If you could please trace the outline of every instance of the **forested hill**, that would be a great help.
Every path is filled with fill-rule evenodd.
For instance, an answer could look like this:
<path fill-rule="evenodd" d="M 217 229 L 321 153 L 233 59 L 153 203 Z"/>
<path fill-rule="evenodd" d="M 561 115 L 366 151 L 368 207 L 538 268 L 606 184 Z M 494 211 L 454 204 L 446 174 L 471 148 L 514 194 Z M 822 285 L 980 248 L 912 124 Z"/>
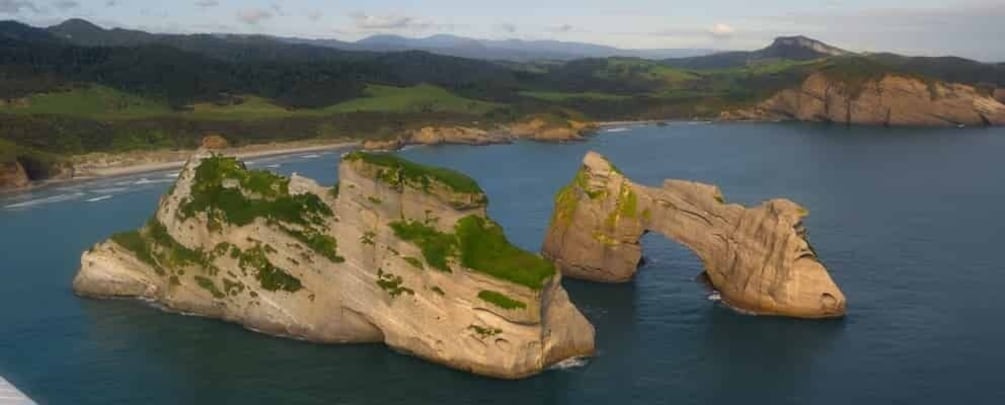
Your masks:
<path fill-rule="evenodd" d="M 810 75 L 822 71 L 835 80 L 857 83 L 893 74 L 974 85 L 987 94 L 1001 94 L 1005 84 L 1005 67 L 957 58 L 917 58 L 888 54 L 854 54 L 805 37 L 782 37 L 762 50 L 663 60 L 616 57 L 564 61 L 494 62 L 439 55 L 421 51 L 374 52 L 341 50 L 265 36 L 203 35 L 168 35 L 98 27 L 80 19 L 43 29 L 12 21 L 0 21 L 0 139 L 5 140 L 3 158 L 45 154 L 47 161 L 55 157 L 89 152 L 160 148 L 191 148 L 206 133 L 221 134 L 235 144 L 276 140 L 326 137 L 387 138 L 420 125 L 460 125 L 490 128 L 532 115 L 594 120 L 714 118 L 724 111 L 754 105 L 783 90 L 799 86 Z"/>

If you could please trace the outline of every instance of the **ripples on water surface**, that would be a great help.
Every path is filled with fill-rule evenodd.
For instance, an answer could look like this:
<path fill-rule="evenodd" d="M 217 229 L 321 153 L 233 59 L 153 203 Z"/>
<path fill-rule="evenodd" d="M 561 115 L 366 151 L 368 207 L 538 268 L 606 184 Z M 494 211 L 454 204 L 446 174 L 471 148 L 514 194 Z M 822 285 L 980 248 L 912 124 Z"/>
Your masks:
<path fill-rule="evenodd" d="M 410 149 L 401 153 L 414 160 L 460 169 L 478 179 L 491 198 L 490 211 L 517 244 L 537 251 L 550 215 L 553 193 L 570 179 L 589 148 L 605 154 L 634 180 L 653 185 L 668 177 L 718 183 L 729 201 L 752 204 L 771 197 L 786 196 L 811 209 L 807 224 L 813 244 L 849 299 L 849 316 L 841 321 L 799 321 L 741 316 L 719 307 L 693 279 L 702 266 L 689 251 L 658 236 L 647 236 L 643 241 L 649 262 L 632 284 L 610 285 L 565 281 L 573 299 L 596 326 L 599 356 L 582 365 L 553 369 L 535 378 L 514 382 L 489 380 L 446 369 L 372 345 L 324 346 L 262 336 L 218 321 L 167 314 L 131 301 L 95 301 L 74 297 L 69 286 L 83 250 L 113 232 L 138 227 L 150 216 L 173 177 L 167 172 L 62 186 L 0 198 L 0 276 L 0 374 L 42 403 L 403 403 L 597 404 L 606 403 L 1002 403 L 1005 387 L 1001 290 L 1005 289 L 1005 267 L 1000 258 L 1005 228 L 1005 129 L 902 130 L 765 124 L 691 125 L 684 123 L 601 134 L 588 143 L 565 145 L 523 143 L 488 147 L 454 146 Z M 252 167 L 302 174 L 333 185 L 338 153 L 254 159 Z"/>

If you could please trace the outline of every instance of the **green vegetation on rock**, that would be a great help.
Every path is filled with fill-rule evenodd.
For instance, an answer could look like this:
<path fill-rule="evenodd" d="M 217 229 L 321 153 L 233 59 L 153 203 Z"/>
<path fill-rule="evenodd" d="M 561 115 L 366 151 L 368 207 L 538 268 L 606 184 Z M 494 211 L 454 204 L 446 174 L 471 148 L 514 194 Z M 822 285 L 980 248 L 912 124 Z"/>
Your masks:
<path fill-rule="evenodd" d="M 501 334 L 503 332 L 500 328 L 483 327 L 476 325 L 471 324 L 468 328 L 476 333 L 479 337 L 479 338 L 483 339 Z"/>
<path fill-rule="evenodd" d="M 257 218 L 264 218 L 297 225 L 322 225 L 325 219 L 333 215 L 331 210 L 317 195 L 311 194 L 290 195 L 288 187 L 289 180 L 267 171 L 247 170 L 242 163 L 233 158 L 215 155 L 204 159 L 196 169 L 190 197 L 180 205 L 179 213 L 185 218 L 189 218 L 200 212 L 206 212 L 212 226 L 227 223 L 239 226 L 248 225 Z M 237 182 L 233 185 L 228 183 Z"/>
<path fill-rule="evenodd" d="M 188 266 L 196 266 L 204 273 L 213 277 L 220 271 L 213 263 L 213 257 L 200 249 L 194 250 L 188 248 L 176 241 L 156 218 L 151 218 L 142 230 L 117 233 L 111 236 L 111 240 L 133 253 L 141 261 L 149 265 L 160 275 L 165 275 L 171 270 L 182 272 L 181 268 Z"/>
<path fill-rule="evenodd" d="M 411 265 L 416 268 L 421 270 L 425 268 L 421 260 L 417 258 L 408 256 L 410 257 L 404 257 L 403 260 L 404 260 Z"/>
<path fill-rule="evenodd" d="M 346 259 L 339 255 L 337 251 L 338 244 L 335 238 L 312 229 L 305 231 L 297 230 L 280 225 L 280 227 L 283 231 L 296 239 L 305 245 L 310 249 L 325 257 L 335 263 L 343 263 Z"/>
<path fill-rule="evenodd" d="M 459 220 L 456 230 L 461 256 L 461 262 L 464 266 L 491 276 L 535 289 L 541 289 L 546 281 L 555 275 L 555 269 L 553 264 L 537 255 L 525 251 L 511 244 L 505 236 L 502 227 L 492 221 L 479 216 L 472 215 Z"/>
<path fill-rule="evenodd" d="M 418 164 L 391 154 L 358 152 L 354 152 L 347 155 L 342 159 L 349 161 L 360 161 L 382 168 L 378 173 L 378 180 L 395 187 L 406 185 L 428 191 L 433 183 L 441 184 L 454 192 L 468 194 L 477 194 L 484 195 L 484 191 L 480 187 L 475 180 L 459 172 L 444 168 L 434 167 Z"/>
<path fill-rule="evenodd" d="M 201 276 L 196 275 L 194 278 L 198 286 L 210 292 L 215 298 L 220 299 L 226 297 L 226 296 L 216 285 L 211 279 Z"/>
<path fill-rule="evenodd" d="M 376 284 L 393 298 L 395 298 L 404 293 L 411 295 L 414 295 L 414 290 L 402 286 L 403 282 L 403 278 L 390 273 L 384 272 L 383 269 L 378 269 Z"/>
<path fill-rule="evenodd" d="M 242 252 L 239 264 L 242 270 L 247 271 L 253 271 L 256 278 L 263 289 L 274 292 L 277 291 L 296 292 L 303 288 L 300 280 L 282 269 L 276 266 L 269 261 L 266 253 L 266 249 L 260 245 Z"/>
<path fill-rule="evenodd" d="M 554 265 L 540 257 L 514 246 L 507 240 L 501 227 L 497 224 L 480 216 L 470 215 L 459 220 L 453 233 L 441 232 L 430 226 L 416 221 L 404 222 L 395 222 L 390 225 L 397 236 L 418 246 L 422 251 L 427 263 L 434 268 L 449 272 L 449 258 L 456 258 L 464 267 L 503 280 L 536 289 L 542 288 L 545 281 L 551 278 L 555 273 Z"/>
<path fill-rule="evenodd" d="M 435 269 L 447 272 L 451 271 L 447 260 L 456 254 L 456 240 L 453 235 L 440 232 L 425 224 L 415 221 L 408 222 L 394 222 L 390 225 L 396 236 L 419 247 L 427 263 Z"/>
<path fill-rule="evenodd" d="M 487 290 L 483 290 L 478 293 L 478 298 L 504 309 L 510 310 L 519 309 L 525 309 L 526 305 L 525 303 L 515 300 L 499 292 Z"/>

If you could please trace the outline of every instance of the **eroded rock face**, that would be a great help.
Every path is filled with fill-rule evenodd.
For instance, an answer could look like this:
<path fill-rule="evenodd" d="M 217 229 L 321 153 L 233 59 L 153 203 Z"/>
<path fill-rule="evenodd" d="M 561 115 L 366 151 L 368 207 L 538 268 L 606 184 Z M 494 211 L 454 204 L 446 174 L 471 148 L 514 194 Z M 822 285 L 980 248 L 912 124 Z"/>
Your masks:
<path fill-rule="evenodd" d="M 847 84 L 833 80 L 819 72 L 807 78 L 800 88 L 782 91 L 751 109 L 727 112 L 722 115 L 722 119 L 793 119 L 805 121 L 820 121 L 850 124 L 908 126 L 1005 125 L 1005 106 L 999 100 L 979 92 L 971 86 L 938 82 L 926 82 L 916 78 L 891 75 L 853 87 Z"/>
<path fill-rule="evenodd" d="M 584 140 L 586 135 L 596 128 L 594 124 L 572 120 L 564 120 L 561 122 L 555 122 L 546 120 L 539 118 L 532 118 L 509 125 L 508 131 L 518 138 L 526 139 L 543 142 L 560 142 L 579 141 Z"/>
<path fill-rule="evenodd" d="M 21 188 L 27 186 L 30 182 L 28 175 L 21 164 L 15 160 L 4 163 L 0 163 L 0 190 Z"/>
<path fill-rule="evenodd" d="M 410 143 L 424 145 L 449 144 L 483 145 L 505 143 L 511 142 L 511 139 L 503 134 L 496 132 L 490 132 L 482 129 L 465 127 L 437 127 L 427 126 L 413 132 L 410 138 Z"/>
<path fill-rule="evenodd" d="M 808 318 L 840 317 L 845 313 L 845 298 L 807 242 L 801 220 L 808 212 L 790 200 L 776 199 L 751 208 L 725 202 L 719 189 L 715 186 L 679 180 L 666 180 L 662 188 L 652 188 L 632 183 L 601 155 L 591 152 L 586 155 L 576 178 L 557 195 L 555 212 L 543 247 L 544 256 L 552 259 L 565 276 L 603 282 L 622 282 L 630 280 L 637 270 L 642 256 L 639 240 L 645 232 L 657 232 L 692 249 L 703 262 L 709 281 L 720 293 L 724 302 L 740 310 L 753 313 Z"/>
<path fill-rule="evenodd" d="M 118 234 L 83 254 L 81 268 L 74 281 L 74 290 L 81 295 L 97 297 L 136 297 L 152 300 L 170 309 L 224 319 L 262 332 L 320 342 L 383 342 L 392 348 L 452 367 L 498 378 L 523 378 L 567 358 L 592 355 L 594 348 L 594 329 L 569 300 L 560 283 L 561 276 L 548 261 L 506 243 L 501 229 L 485 215 L 486 197 L 475 182 L 459 173 L 416 165 L 391 156 L 356 153 L 345 156 L 339 167 L 340 184 L 330 190 L 297 175 L 288 180 L 265 172 L 249 172 L 233 159 L 200 155 L 189 161 L 171 192 L 162 198 L 155 217 L 139 232 Z"/>
<path fill-rule="evenodd" d="M 12 161 L 5 163 L 0 163 L 0 190 L 7 189 L 17 189 L 27 186 L 30 181 L 28 178 L 28 173 L 26 173 L 20 163 L 16 161 Z"/>
<path fill-rule="evenodd" d="M 212 150 L 220 150 L 225 149 L 230 147 L 230 144 L 228 140 L 220 134 L 211 133 L 204 136 L 200 142 L 203 149 Z"/>

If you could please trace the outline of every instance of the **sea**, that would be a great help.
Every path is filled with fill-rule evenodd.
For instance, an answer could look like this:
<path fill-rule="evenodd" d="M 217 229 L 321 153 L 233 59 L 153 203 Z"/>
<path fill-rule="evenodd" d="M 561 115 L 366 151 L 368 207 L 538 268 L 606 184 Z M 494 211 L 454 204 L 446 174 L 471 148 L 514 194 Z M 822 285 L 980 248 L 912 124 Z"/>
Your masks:
<path fill-rule="evenodd" d="M 50 186 L 0 198 L 0 376 L 41 404 L 736 404 L 1005 404 L 1005 261 L 998 250 L 1005 250 L 1005 128 L 900 129 L 789 123 L 730 123 L 676 122 L 665 126 L 641 125 L 605 129 L 584 143 L 558 144 L 519 142 L 507 145 L 415 147 L 397 153 L 414 161 L 461 170 L 479 181 L 490 198 L 489 214 L 501 224 L 514 244 L 538 252 L 552 211 L 554 193 L 572 179 L 586 151 L 600 151 L 636 182 L 658 186 L 665 177 L 717 184 L 729 202 L 751 205 L 779 196 L 796 201 L 811 211 L 805 222 L 814 248 L 848 299 L 848 316 L 837 320 L 800 320 L 738 314 L 714 300 L 696 278 L 703 266 L 695 255 L 682 246 L 655 234 L 642 239 L 646 263 L 629 284 L 600 284 L 564 279 L 572 300 L 596 327 L 597 356 L 564 364 L 525 380 L 507 381 L 474 376 L 399 353 L 379 344 L 323 345 L 262 335 L 222 321 L 162 312 L 150 304 L 129 300 L 95 300 L 75 296 L 70 287 L 83 251 L 115 232 L 141 227 L 177 174 L 161 172 Z M 300 174 L 334 185 L 341 151 L 249 159 L 249 167 Z"/>

